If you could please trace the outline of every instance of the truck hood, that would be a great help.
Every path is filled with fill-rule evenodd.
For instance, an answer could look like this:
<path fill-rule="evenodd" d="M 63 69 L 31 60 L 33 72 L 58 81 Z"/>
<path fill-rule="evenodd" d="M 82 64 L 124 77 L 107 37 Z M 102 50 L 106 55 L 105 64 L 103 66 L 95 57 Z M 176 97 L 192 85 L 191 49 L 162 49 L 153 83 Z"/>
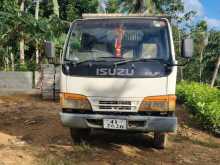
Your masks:
<path fill-rule="evenodd" d="M 62 92 L 74 93 L 84 95 L 90 97 L 114 97 L 119 98 L 123 97 L 130 98 L 142 98 L 148 96 L 168 95 L 167 94 L 167 77 L 151 78 L 101 78 L 83 77 L 65 76 L 66 78 L 66 84 L 62 84 L 66 86 L 66 89 L 61 89 Z"/>

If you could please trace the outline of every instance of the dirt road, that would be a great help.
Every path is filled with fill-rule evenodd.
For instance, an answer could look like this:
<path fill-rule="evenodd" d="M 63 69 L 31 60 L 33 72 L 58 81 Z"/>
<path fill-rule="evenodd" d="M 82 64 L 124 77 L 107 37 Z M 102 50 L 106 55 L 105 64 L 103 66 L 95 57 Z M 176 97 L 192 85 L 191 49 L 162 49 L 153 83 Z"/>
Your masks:
<path fill-rule="evenodd" d="M 47 101 L 43 101 L 37 96 L 14 96 L 0 97 L 0 165 L 30 165 L 34 164 L 53 165 L 85 164 L 94 165 L 133 165 L 137 164 L 156 165 L 174 165 L 178 164 L 205 165 L 220 165 L 220 138 L 217 138 L 201 130 L 182 106 L 177 107 L 177 114 L 179 118 L 179 128 L 177 134 L 173 134 L 169 135 L 169 139 L 168 148 L 164 150 L 157 150 L 153 148 L 151 135 L 131 134 L 114 134 L 99 132 L 94 132 L 89 141 L 80 145 L 72 145 L 68 129 L 62 127 L 60 123 L 58 113 L 60 109 L 59 104 Z"/>

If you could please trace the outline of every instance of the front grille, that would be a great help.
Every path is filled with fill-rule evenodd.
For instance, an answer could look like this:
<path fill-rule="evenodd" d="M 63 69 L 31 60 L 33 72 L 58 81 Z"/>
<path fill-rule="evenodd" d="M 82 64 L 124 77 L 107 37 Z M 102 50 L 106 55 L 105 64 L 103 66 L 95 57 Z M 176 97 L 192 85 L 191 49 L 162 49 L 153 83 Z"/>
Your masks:
<path fill-rule="evenodd" d="M 131 105 L 131 101 L 99 101 L 99 104 L 109 104 L 120 105 L 118 104 L 125 105 Z"/>
<path fill-rule="evenodd" d="M 132 110 L 132 108 L 131 101 L 123 101 L 119 100 L 121 101 L 111 100 L 102 100 L 100 101 L 99 102 L 99 109 L 102 110 L 110 110 L 117 111 L 117 110 L 121 111 L 125 110 L 128 111 Z"/>
<path fill-rule="evenodd" d="M 114 110 L 131 110 L 132 109 L 131 106 L 118 106 L 112 105 L 110 106 L 99 106 L 99 109 Z"/>
<path fill-rule="evenodd" d="M 137 108 L 139 105 L 139 101 L 135 100 L 129 100 L 126 98 L 103 98 L 99 97 L 101 98 L 91 98 L 90 100 L 92 107 L 93 111 L 95 112 L 99 111 L 100 112 L 137 112 Z"/>

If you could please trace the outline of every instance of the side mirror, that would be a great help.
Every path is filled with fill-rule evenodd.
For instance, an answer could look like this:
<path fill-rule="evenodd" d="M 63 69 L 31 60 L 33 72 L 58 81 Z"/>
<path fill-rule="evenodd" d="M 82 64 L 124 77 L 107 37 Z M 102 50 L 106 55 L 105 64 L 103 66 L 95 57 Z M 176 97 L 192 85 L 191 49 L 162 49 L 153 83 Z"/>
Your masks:
<path fill-rule="evenodd" d="M 47 58 L 55 58 L 55 47 L 53 42 L 47 41 L 45 43 L 45 51 Z"/>
<path fill-rule="evenodd" d="M 182 43 L 181 48 L 182 46 L 181 51 L 181 56 L 184 58 L 191 58 L 193 55 L 193 39 L 189 38 L 185 38 L 187 39 L 182 40 Z"/>

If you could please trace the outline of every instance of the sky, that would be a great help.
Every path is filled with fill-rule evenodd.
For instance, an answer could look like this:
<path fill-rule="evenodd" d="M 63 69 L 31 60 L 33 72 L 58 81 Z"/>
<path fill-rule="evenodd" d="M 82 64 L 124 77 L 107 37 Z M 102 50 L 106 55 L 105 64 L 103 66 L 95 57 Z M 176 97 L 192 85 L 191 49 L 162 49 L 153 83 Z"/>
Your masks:
<path fill-rule="evenodd" d="M 210 30 L 211 29 L 216 29 L 220 30 L 220 0 L 183 0 L 185 9 L 186 12 L 192 10 L 196 11 L 197 13 L 197 17 L 196 15 L 195 21 L 202 20 L 200 19 L 205 19 L 207 22 Z"/>

